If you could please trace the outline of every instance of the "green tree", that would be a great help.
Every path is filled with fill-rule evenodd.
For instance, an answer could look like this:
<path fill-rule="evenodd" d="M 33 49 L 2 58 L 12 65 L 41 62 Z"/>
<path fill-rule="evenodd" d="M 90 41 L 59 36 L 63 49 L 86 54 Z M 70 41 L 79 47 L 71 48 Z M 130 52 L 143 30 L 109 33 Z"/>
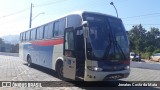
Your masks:
<path fill-rule="evenodd" d="M 130 42 L 130 50 L 133 51 L 137 52 L 141 52 L 144 54 L 141 56 L 148 58 L 151 54 L 155 53 L 160 52 L 160 32 L 158 28 L 152 27 L 148 31 L 144 29 L 142 25 L 140 24 L 141 25 L 136 25 L 132 27 L 130 31 L 128 31 L 128 35 Z"/>
<path fill-rule="evenodd" d="M 160 48 L 160 39 L 159 35 L 160 37 L 160 32 L 158 28 L 153 27 L 150 29 L 151 30 L 147 32 L 147 39 L 146 37 L 147 42 L 146 47 L 148 47 L 152 46 L 152 49 L 155 49 L 151 51 L 153 52 L 155 50 Z"/>
<path fill-rule="evenodd" d="M 129 32 L 130 47 L 131 50 L 135 50 L 139 52 L 144 52 L 145 50 L 144 46 L 146 41 L 145 42 L 146 38 L 145 40 L 146 36 L 146 31 L 141 24 L 139 25 L 133 26 L 133 27 Z"/>

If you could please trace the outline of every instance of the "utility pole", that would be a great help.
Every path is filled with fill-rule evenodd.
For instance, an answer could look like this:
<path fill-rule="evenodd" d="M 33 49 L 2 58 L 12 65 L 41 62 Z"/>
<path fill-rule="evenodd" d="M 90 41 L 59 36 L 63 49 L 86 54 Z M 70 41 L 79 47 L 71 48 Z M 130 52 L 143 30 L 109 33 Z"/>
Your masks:
<path fill-rule="evenodd" d="M 118 13 L 116 8 L 113 2 L 111 2 L 110 5 L 113 5 L 116 11 L 117 16 L 118 18 Z"/>
<path fill-rule="evenodd" d="M 31 28 L 32 24 L 32 10 L 33 4 L 31 2 L 30 14 L 30 19 L 29 24 L 29 28 Z"/>

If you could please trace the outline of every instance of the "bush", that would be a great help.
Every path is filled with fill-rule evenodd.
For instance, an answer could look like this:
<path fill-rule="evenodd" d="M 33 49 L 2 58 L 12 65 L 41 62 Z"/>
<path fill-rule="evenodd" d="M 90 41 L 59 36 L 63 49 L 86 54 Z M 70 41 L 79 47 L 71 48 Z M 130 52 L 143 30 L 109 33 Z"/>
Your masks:
<path fill-rule="evenodd" d="M 153 54 L 150 52 L 144 52 L 146 53 L 142 53 L 141 56 L 142 59 L 149 59 L 149 57 Z"/>
<path fill-rule="evenodd" d="M 160 49 L 156 49 L 158 50 L 154 50 L 153 54 L 158 53 L 160 53 Z"/>

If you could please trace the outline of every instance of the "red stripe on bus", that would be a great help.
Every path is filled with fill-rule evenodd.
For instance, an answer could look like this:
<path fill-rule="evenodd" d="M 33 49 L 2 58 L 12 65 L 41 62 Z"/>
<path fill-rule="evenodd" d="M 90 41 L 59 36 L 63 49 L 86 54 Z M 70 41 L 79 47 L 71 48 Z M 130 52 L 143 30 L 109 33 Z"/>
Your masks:
<path fill-rule="evenodd" d="M 31 42 L 32 44 L 42 46 L 50 46 L 54 45 L 63 44 L 64 41 L 63 38 L 62 39 L 58 39 L 48 40 L 37 41 Z"/>

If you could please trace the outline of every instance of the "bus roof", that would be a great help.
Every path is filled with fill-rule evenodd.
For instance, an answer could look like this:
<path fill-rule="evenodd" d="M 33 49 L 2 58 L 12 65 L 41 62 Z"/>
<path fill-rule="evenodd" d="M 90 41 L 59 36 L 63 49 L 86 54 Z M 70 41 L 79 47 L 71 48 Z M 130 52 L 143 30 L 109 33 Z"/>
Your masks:
<path fill-rule="evenodd" d="M 82 17 L 82 14 L 85 13 L 89 13 L 94 14 L 103 15 L 115 18 L 120 19 L 120 18 L 110 15 L 102 13 L 89 11 L 85 11 L 79 10 L 80 11 L 75 11 L 64 15 L 56 18 L 57 19 L 55 19 L 44 24 L 41 24 L 44 25 L 53 21 L 66 17 L 70 15 L 78 15 Z M 42 25 L 39 25 L 38 26 L 28 29 L 30 30 L 36 28 L 40 26 Z M 29 30 L 24 30 L 26 31 L 22 31 L 25 32 Z"/>
<path fill-rule="evenodd" d="M 76 11 L 69 13 L 62 16 L 54 20 L 58 20 L 57 19 L 65 17 L 71 15 L 78 15 L 82 16 L 83 13 L 87 13 L 96 14 L 103 15 L 111 17 L 120 19 L 120 18 L 110 15 L 98 12 L 86 11 Z"/>

